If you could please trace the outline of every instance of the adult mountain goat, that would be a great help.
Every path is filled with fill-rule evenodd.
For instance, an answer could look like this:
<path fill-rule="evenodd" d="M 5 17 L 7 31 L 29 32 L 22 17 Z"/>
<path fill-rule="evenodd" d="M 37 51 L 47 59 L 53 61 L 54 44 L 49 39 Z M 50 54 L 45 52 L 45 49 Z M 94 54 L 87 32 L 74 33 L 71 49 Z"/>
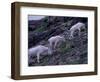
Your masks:
<path fill-rule="evenodd" d="M 55 50 L 57 46 L 58 46 L 63 42 L 65 42 L 65 38 L 63 36 L 57 35 L 58 36 L 54 36 L 48 39 L 50 49 L 52 50 L 50 50 L 51 52 L 54 48 Z"/>
<path fill-rule="evenodd" d="M 40 60 L 40 55 L 48 55 L 49 53 L 49 48 L 42 45 L 38 45 L 38 46 L 33 47 L 28 50 L 29 57 L 29 61 L 31 61 L 31 57 L 36 56 L 37 56 L 37 61 L 39 64 Z"/>
<path fill-rule="evenodd" d="M 78 35 L 80 36 L 81 33 L 81 29 L 85 29 L 85 24 L 80 22 L 77 23 L 70 28 L 70 39 L 71 39 L 74 37 L 74 33 L 77 29 L 79 31 Z"/>

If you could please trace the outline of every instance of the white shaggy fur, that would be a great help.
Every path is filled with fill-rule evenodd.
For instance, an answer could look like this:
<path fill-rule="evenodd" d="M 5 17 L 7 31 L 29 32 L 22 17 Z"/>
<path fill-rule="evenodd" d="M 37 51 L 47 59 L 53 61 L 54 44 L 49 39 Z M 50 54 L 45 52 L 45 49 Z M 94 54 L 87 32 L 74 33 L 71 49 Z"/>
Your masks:
<path fill-rule="evenodd" d="M 73 34 L 77 29 L 79 31 L 79 35 L 80 37 L 81 28 L 85 29 L 85 24 L 80 22 L 77 23 L 70 28 L 70 38 L 73 38 L 74 37 Z"/>
<path fill-rule="evenodd" d="M 60 43 L 65 42 L 65 38 L 63 36 L 57 35 L 58 36 L 54 36 L 48 39 L 48 41 L 50 46 L 50 50 L 51 52 L 53 48 L 54 49 L 58 46 L 56 45 L 60 45 Z"/>
<path fill-rule="evenodd" d="M 31 56 L 37 56 L 37 62 L 39 63 L 40 62 L 39 58 L 40 60 L 40 55 L 45 55 L 49 53 L 49 48 L 41 45 L 40 45 L 33 47 L 28 50 L 29 58 L 29 60 L 31 60 Z"/>

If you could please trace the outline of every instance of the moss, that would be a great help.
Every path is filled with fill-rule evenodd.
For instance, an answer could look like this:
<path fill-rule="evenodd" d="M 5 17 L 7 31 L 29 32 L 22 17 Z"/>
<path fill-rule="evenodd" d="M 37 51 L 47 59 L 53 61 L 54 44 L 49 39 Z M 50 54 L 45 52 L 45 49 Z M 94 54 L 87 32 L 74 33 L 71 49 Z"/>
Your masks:
<path fill-rule="evenodd" d="M 42 27 L 37 27 L 39 28 L 34 31 L 37 32 L 43 32 L 44 30 L 44 28 Z"/>

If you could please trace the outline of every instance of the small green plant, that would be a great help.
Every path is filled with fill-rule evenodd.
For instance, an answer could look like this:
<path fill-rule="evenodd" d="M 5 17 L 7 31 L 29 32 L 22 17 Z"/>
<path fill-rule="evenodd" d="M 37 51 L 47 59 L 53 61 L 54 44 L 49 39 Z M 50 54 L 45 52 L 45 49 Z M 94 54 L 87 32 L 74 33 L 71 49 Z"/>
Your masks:
<path fill-rule="evenodd" d="M 63 55 L 64 54 L 70 49 L 70 44 L 66 44 L 66 43 L 67 42 L 63 43 L 62 44 L 60 47 L 60 51 Z"/>

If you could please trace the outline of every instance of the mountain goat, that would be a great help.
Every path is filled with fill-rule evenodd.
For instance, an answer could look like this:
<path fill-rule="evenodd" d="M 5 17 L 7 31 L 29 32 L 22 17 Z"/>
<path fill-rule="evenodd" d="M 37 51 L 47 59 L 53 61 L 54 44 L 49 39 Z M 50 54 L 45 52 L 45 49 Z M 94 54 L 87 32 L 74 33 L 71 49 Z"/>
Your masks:
<path fill-rule="evenodd" d="M 54 36 L 48 39 L 48 40 L 50 47 L 51 51 L 50 49 L 51 52 L 53 48 L 54 50 L 57 46 L 58 45 L 59 45 L 63 42 L 65 42 L 65 38 L 63 36 L 57 35 L 58 36 Z"/>
<path fill-rule="evenodd" d="M 45 55 L 49 54 L 49 48 L 41 45 L 40 45 L 33 47 L 28 50 L 29 58 L 30 61 L 32 56 L 37 56 L 37 60 L 38 64 L 40 61 L 40 55 Z"/>
<path fill-rule="evenodd" d="M 71 38 L 75 37 L 73 35 L 76 30 L 77 30 L 80 32 L 78 33 L 80 37 L 80 33 L 82 28 L 85 29 L 85 24 L 80 22 L 79 22 L 77 23 L 70 28 L 70 38 Z"/>

